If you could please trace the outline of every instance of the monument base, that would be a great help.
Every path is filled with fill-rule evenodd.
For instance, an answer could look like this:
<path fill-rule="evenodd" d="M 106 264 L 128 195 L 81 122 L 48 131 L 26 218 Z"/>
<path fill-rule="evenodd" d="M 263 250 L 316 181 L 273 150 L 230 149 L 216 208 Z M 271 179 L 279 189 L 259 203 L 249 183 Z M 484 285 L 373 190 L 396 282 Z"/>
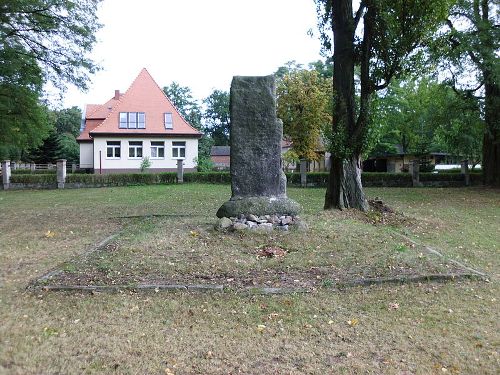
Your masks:
<path fill-rule="evenodd" d="M 300 210 L 300 205 L 296 202 L 286 197 L 252 196 L 254 197 L 234 197 L 230 200 L 224 203 L 219 209 L 216 214 L 218 218 L 227 217 L 237 217 L 240 215 L 246 215 L 251 214 L 260 216 L 263 215 L 271 215 L 275 214 L 296 216 Z"/>

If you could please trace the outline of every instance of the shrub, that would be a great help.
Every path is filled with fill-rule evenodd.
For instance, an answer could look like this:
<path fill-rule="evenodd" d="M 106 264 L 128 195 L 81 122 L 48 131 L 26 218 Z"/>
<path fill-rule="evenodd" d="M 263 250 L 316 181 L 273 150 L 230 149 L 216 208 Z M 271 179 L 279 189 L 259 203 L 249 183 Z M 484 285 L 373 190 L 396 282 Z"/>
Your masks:
<path fill-rule="evenodd" d="M 56 176 L 55 174 L 12 174 L 10 181 L 12 183 L 35 184 L 53 184 L 57 183 Z"/>
<path fill-rule="evenodd" d="M 15 175 L 24 174 L 22 175 L 29 174 L 56 174 L 56 172 L 57 172 L 55 168 L 53 169 L 39 170 L 31 171 L 31 169 L 23 169 L 25 168 L 21 169 L 11 170 L 11 175 Z"/>
<path fill-rule="evenodd" d="M 145 156 L 142 160 L 140 166 L 141 173 L 142 172 L 144 172 L 152 166 L 152 162 L 151 162 L 149 157 L 147 156 Z"/>
<path fill-rule="evenodd" d="M 456 173 L 420 173 L 420 181 L 424 182 L 439 181 L 445 181 L 449 182 L 460 181 L 464 181 L 464 177 L 462 174 Z"/>
<path fill-rule="evenodd" d="M 229 172 L 194 172 L 192 173 L 184 173 L 184 182 L 208 183 L 231 183 L 231 177 Z"/>

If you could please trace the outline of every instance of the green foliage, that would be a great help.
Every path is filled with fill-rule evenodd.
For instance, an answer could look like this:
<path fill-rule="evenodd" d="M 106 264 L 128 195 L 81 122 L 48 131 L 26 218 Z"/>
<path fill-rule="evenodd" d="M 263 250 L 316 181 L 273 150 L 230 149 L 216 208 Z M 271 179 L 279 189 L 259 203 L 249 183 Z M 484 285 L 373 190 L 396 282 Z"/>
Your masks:
<path fill-rule="evenodd" d="M 116 186 L 135 185 L 158 184 L 160 183 L 167 184 L 176 182 L 176 172 L 166 172 L 155 174 L 151 173 L 145 174 L 141 173 L 119 174 L 105 174 L 101 175 L 97 174 L 68 174 L 66 178 L 66 182 L 69 183 L 102 186 Z"/>
<path fill-rule="evenodd" d="M 58 0 L 4 0 L 0 9 L 0 42 L 2 46 L 1 50 L 11 54 L 8 63 L 25 59 L 30 61 L 31 67 L 43 72 L 44 81 L 50 81 L 56 87 L 64 89 L 64 84 L 68 82 L 80 88 L 87 88 L 88 74 L 94 73 L 98 68 L 88 55 L 96 42 L 95 34 L 101 25 L 96 21 L 96 13 L 99 0 L 64 1 Z"/>
<path fill-rule="evenodd" d="M 45 174 L 13 174 L 12 173 L 10 183 L 37 184 L 46 185 L 49 184 L 57 184 L 56 175 L 53 173 L 47 173 Z"/>
<path fill-rule="evenodd" d="M 321 136 L 324 129 L 328 128 L 331 122 L 330 101 L 332 90 L 331 81 L 321 77 L 316 71 L 299 70 L 283 76 L 278 85 L 277 90 L 278 101 L 277 102 L 277 112 L 278 116 L 283 122 L 283 131 L 285 136 L 292 141 L 292 148 L 295 154 L 301 159 L 316 160 L 318 156 L 316 151 L 321 148 L 320 141 Z"/>
<path fill-rule="evenodd" d="M 57 153 L 58 157 L 62 159 L 66 159 L 68 163 L 79 163 L 79 155 L 80 151 L 79 146 L 74 135 L 69 133 L 65 133 L 58 136 L 59 145 Z"/>
<path fill-rule="evenodd" d="M 226 184 L 231 182 L 231 176 L 229 172 L 198 172 L 194 173 L 188 173 L 184 174 L 184 182 L 201 183 L 221 183 Z"/>
<path fill-rule="evenodd" d="M 183 117 L 192 125 L 198 129 L 200 124 L 201 112 L 199 105 L 192 95 L 191 89 L 186 86 L 181 86 L 178 82 L 173 81 L 170 85 L 163 87 L 163 91 L 178 110 Z"/>
<path fill-rule="evenodd" d="M 100 26 L 95 17 L 97 6 L 100 0 L 64 1 L 57 0 L 3 0 L 0 7 L 0 98 L 0 148 L 10 147 L 10 154 L 14 148 L 20 151 L 38 147 L 48 135 L 53 125 L 51 117 L 42 100 L 44 84 L 48 83 L 64 92 L 67 82 L 83 89 L 87 87 L 88 75 L 94 73 L 98 68 L 88 56 L 96 40 L 94 35 Z M 76 135 L 79 127 L 79 121 L 76 129 L 68 129 L 72 134 Z M 20 158 L 25 158 L 21 151 Z"/>
<path fill-rule="evenodd" d="M 152 166 L 152 162 L 151 162 L 149 157 L 147 156 L 145 156 L 141 161 L 140 168 L 141 172 L 145 172 L 146 171 Z"/>
<path fill-rule="evenodd" d="M 435 59 L 439 62 L 442 70 L 448 72 L 448 82 L 455 90 L 468 99 L 475 99 L 481 108 L 484 117 L 485 127 L 482 149 L 482 164 L 485 184 L 500 187 L 500 115 L 500 65 L 498 61 L 500 52 L 500 5 L 497 0 L 457 0 L 452 8 L 446 23 L 447 27 L 438 34 L 435 41 L 432 45 Z"/>
<path fill-rule="evenodd" d="M 406 72 L 418 70 L 422 65 L 422 55 L 418 47 L 426 45 L 439 25 L 446 17 L 451 1 L 417 0 L 400 0 L 396 1 L 388 0 L 362 1 L 350 19 L 349 13 L 345 24 L 332 24 L 336 19 L 338 23 L 343 13 L 334 13 L 334 5 L 338 5 L 340 9 L 351 9 L 353 4 L 352 0 L 339 0 L 335 2 L 328 0 L 316 0 L 318 15 L 318 24 L 323 47 L 328 55 L 332 48 L 331 32 L 335 27 L 342 37 L 336 40 L 350 50 L 337 51 L 345 54 L 346 58 L 351 59 L 355 67 L 359 69 L 360 79 L 358 87 L 359 103 L 355 101 L 355 88 L 354 84 L 344 92 L 339 91 L 340 86 L 336 88 L 336 105 L 344 110 L 334 110 L 336 123 L 331 135 L 333 148 L 339 148 L 341 158 L 348 158 L 350 154 L 361 154 L 370 142 L 368 141 L 372 102 L 371 97 L 374 92 L 386 88 L 392 79 Z M 354 83 L 355 69 L 347 63 L 337 69 L 353 69 L 349 72 L 344 71 Z M 333 75 L 340 76 L 340 71 Z"/>
<path fill-rule="evenodd" d="M 24 174 L 50 174 L 55 175 L 57 171 L 55 168 L 54 169 L 50 169 L 40 170 L 31 171 L 31 169 L 20 169 L 12 170 L 11 173 L 12 175 L 17 174 L 15 175 Z"/>
<path fill-rule="evenodd" d="M 214 169 L 214 164 L 211 159 L 210 157 L 198 157 L 195 161 L 197 165 L 197 171 L 200 172 L 208 172 Z"/>
<path fill-rule="evenodd" d="M 374 119 L 375 123 L 373 127 L 379 131 L 378 141 L 371 150 L 371 155 L 377 155 L 404 152 L 422 156 L 433 151 L 445 152 L 464 157 L 476 162 L 480 159 L 482 134 L 484 125 L 479 108 L 474 101 L 465 98 L 459 95 L 447 86 L 429 78 L 425 78 L 418 81 L 395 81 L 391 84 L 383 97 L 378 98 Z M 396 144 L 401 149 L 396 149 Z"/>
<path fill-rule="evenodd" d="M 38 164 L 53 163 L 60 158 L 60 148 L 61 146 L 59 138 L 54 129 L 49 134 L 47 138 L 45 138 L 41 146 L 31 152 L 30 162 L 31 160 Z"/>
<path fill-rule="evenodd" d="M 274 74 L 275 77 L 278 82 L 286 76 L 297 72 L 304 69 L 302 64 L 298 64 L 295 60 L 287 61 L 284 65 L 279 67 Z"/>
<path fill-rule="evenodd" d="M 42 72 L 33 58 L 15 53 L 11 48 L 0 48 L 0 104 L 0 146 L 3 150 L 2 154 L 12 154 L 14 148 L 21 149 L 38 146 L 47 135 L 51 127 L 46 107 L 39 102 L 42 96 L 43 81 Z"/>
<path fill-rule="evenodd" d="M 73 138 L 75 138 L 79 135 L 82 118 L 82 113 L 79 107 L 74 106 L 72 107 L 53 111 L 55 118 L 55 127 L 58 134 L 62 135 L 66 133 L 73 135 Z"/>
<path fill-rule="evenodd" d="M 219 90 L 215 89 L 206 99 L 202 100 L 206 107 L 203 117 L 204 121 L 204 130 L 214 141 L 214 145 L 228 145 L 229 143 L 230 120 L 229 115 L 229 92 Z"/>

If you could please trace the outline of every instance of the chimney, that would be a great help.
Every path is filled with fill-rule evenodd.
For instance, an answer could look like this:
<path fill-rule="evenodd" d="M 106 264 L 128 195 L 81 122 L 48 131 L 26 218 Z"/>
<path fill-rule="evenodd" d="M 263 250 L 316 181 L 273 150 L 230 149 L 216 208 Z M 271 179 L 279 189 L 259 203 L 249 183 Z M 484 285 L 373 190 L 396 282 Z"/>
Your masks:
<path fill-rule="evenodd" d="M 119 100 L 120 96 L 120 90 L 115 90 L 114 100 L 115 98 L 115 100 Z"/>

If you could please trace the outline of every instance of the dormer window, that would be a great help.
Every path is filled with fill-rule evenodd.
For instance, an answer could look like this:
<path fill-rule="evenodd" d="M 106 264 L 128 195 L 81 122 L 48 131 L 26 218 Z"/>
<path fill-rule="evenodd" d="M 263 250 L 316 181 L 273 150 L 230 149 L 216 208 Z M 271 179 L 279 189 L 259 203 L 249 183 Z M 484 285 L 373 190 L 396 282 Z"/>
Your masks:
<path fill-rule="evenodd" d="M 145 129 L 145 112 L 119 112 L 119 129 Z"/>
<path fill-rule="evenodd" d="M 172 113 L 164 113 L 164 121 L 165 129 L 173 129 L 173 122 Z"/>

